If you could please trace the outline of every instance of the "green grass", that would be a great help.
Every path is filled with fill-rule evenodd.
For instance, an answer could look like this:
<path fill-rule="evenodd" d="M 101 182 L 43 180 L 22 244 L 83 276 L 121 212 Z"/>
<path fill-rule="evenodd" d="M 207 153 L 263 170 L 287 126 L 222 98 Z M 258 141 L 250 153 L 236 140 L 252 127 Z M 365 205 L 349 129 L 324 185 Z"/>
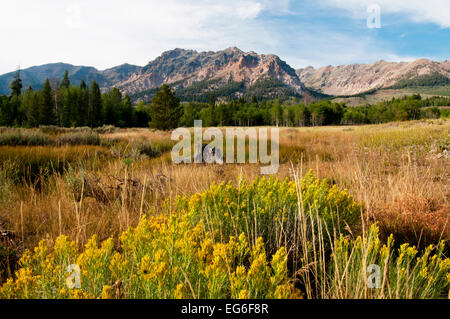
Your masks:
<path fill-rule="evenodd" d="M 450 96 L 450 85 L 446 85 L 447 86 L 422 87 L 414 87 L 402 89 L 406 92 L 423 94 L 433 95 L 444 96 Z"/>

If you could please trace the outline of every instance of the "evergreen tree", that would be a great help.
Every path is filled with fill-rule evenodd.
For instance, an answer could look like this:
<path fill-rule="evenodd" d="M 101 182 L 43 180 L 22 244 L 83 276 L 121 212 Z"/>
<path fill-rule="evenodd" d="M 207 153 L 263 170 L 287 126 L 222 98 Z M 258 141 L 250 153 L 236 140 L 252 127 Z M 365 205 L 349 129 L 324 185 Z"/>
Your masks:
<path fill-rule="evenodd" d="M 216 98 L 214 92 L 211 92 L 210 94 L 209 101 L 209 105 L 213 108 L 215 107 L 216 103 Z"/>
<path fill-rule="evenodd" d="M 22 103 L 22 107 L 24 114 L 25 112 L 26 120 L 26 124 L 29 126 L 33 127 L 37 127 L 39 124 L 39 107 L 38 92 L 34 92 L 32 88 L 30 86 L 25 92 L 23 95 Z"/>
<path fill-rule="evenodd" d="M 80 84 L 80 89 L 84 90 L 85 88 L 86 90 L 87 86 L 84 80 L 82 80 Z"/>
<path fill-rule="evenodd" d="M 80 84 L 80 91 L 78 97 L 77 119 L 77 125 L 80 126 L 85 126 L 89 124 L 88 120 L 89 98 L 89 89 L 87 85 L 86 85 L 84 81 Z"/>
<path fill-rule="evenodd" d="M 111 91 L 103 95 L 102 99 L 103 109 L 103 120 L 104 124 L 113 125 L 118 124 L 121 108 L 122 98 L 120 90 L 114 87 Z"/>
<path fill-rule="evenodd" d="M 69 87 L 69 88 L 64 89 L 62 101 L 61 124 L 61 126 L 66 127 L 71 127 L 74 122 L 74 118 L 76 107 L 76 93 L 73 87 Z"/>
<path fill-rule="evenodd" d="M 152 119 L 150 125 L 151 127 L 159 129 L 166 130 L 172 129 L 177 127 L 181 118 L 183 109 L 180 105 L 180 101 L 179 100 L 169 86 L 164 83 L 161 88 L 156 90 L 156 96 L 152 100 L 152 104 L 150 110 L 150 115 Z"/>
<path fill-rule="evenodd" d="M 39 124 L 42 125 L 53 125 L 55 122 L 54 104 L 54 100 L 52 94 L 50 83 L 48 79 L 46 79 L 42 92 L 40 93 Z"/>
<path fill-rule="evenodd" d="M 143 101 L 139 101 L 136 107 L 136 108 L 134 116 L 134 126 L 139 127 L 148 127 L 150 120 L 151 120 L 150 115 L 149 106 L 145 105 Z"/>
<path fill-rule="evenodd" d="M 213 126 L 216 125 L 216 98 L 214 93 L 212 91 L 210 94 L 209 104 L 210 114 L 211 118 L 209 122 L 209 126 Z"/>
<path fill-rule="evenodd" d="M 13 113 L 12 110 L 11 99 L 5 96 L 0 96 L 0 126 L 12 126 L 14 121 L 12 113 Z"/>
<path fill-rule="evenodd" d="M 69 88 L 71 84 L 69 78 L 69 72 L 66 70 L 64 74 L 64 76 L 61 82 L 60 87 L 63 88 Z"/>
<path fill-rule="evenodd" d="M 130 98 L 128 94 L 126 94 L 123 102 L 123 106 L 121 114 L 121 121 L 123 121 L 122 125 L 120 126 L 127 127 L 132 127 L 134 123 L 133 118 L 133 111 L 134 111 L 132 103 Z"/>
<path fill-rule="evenodd" d="M 91 85 L 91 89 L 89 95 L 88 121 L 88 125 L 92 127 L 96 127 L 101 125 L 102 119 L 102 101 L 100 89 L 96 81 L 93 81 Z"/>
<path fill-rule="evenodd" d="M 11 96 L 20 96 L 21 94 L 22 85 L 22 81 L 20 77 L 20 70 L 17 70 L 16 74 L 14 75 L 14 79 L 11 83 L 10 86 L 11 92 Z"/>

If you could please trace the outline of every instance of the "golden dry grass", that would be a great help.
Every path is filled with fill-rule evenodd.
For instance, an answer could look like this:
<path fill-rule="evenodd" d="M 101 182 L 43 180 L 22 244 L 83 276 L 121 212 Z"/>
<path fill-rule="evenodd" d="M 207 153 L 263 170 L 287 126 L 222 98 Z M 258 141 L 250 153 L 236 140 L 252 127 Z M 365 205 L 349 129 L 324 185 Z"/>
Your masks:
<path fill-rule="evenodd" d="M 368 126 L 299 128 L 282 128 L 280 132 L 280 170 L 276 176 L 292 178 L 292 169 L 306 173 L 311 168 L 319 178 L 327 178 L 342 188 L 346 188 L 357 200 L 365 203 L 367 217 L 380 223 L 381 230 L 386 234 L 393 232 L 397 238 L 417 244 L 425 244 L 443 237 L 450 239 L 449 198 L 450 175 L 448 154 L 450 122 L 437 120 Z M 239 179 L 254 180 L 259 174 L 259 165 L 203 165 L 199 164 L 175 165 L 171 163 L 170 153 L 157 158 L 135 158 L 129 161 L 109 155 L 104 157 L 94 156 L 95 165 L 73 167 L 64 174 L 55 174 L 46 181 L 44 189 L 31 184 L 3 183 L 0 195 L 0 222 L 15 234 L 17 241 L 22 243 L 24 247 L 34 247 L 41 238 L 53 239 L 63 233 L 83 245 L 92 235 L 97 234 L 100 240 L 111 236 L 115 238 L 130 226 L 135 226 L 145 211 L 160 211 L 164 203 L 170 204 L 176 195 L 189 195 L 206 190 L 214 182 L 232 181 L 236 183 Z M 145 129 L 131 129 L 102 135 L 102 140 L 121 140 L 129 142 L 136 140 L 149 139 L 153 142 L 167 142 L 170 138 L 170 132 L 162 132 Z M 51 147 L 41 147 L 51 152 L 59 152 Z"/>

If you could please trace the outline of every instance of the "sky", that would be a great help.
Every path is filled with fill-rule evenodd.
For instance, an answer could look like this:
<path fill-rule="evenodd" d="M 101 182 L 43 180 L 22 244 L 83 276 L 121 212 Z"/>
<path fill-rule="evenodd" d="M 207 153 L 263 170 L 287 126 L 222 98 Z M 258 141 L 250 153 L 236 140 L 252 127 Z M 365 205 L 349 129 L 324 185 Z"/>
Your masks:
<path fill-rule="evenodd" d="M 200 51 L 215 51 L 235 46 L 243 50 L 266 54 L 276 54 L 294 68 L 359 63 L 371 63 L 381 59 L 388 61 L 409 61 L 419 58 L 438 60 L 450 59 L 450 0 L 239 0 L 39 0 L 2 1 L 0 5 L 0 74 L 22 68 L 56 62 L 93 66 L 101 70 L 126 63 L 144 66 L 165 51 L 177 48 L 194 49 Z"/>

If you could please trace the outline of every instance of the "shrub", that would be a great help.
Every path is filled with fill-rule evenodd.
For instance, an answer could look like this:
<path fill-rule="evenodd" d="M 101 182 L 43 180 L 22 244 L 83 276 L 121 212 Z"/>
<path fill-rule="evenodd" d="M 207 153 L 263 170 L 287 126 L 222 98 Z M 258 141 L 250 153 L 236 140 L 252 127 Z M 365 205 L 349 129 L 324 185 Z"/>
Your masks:
<path fill-rule="evenodd" d="M 261 238 L 251 250 L 244 234 L 238 238 L 231 237 L 227 242 L 214 243 L 202 222 L 193 227 L 189 223 L 188 214 L 177 216 L 144 217 L 137 228 L 130 229 L 121 235 L 121 252 L 115 251 L 112 239 L 104 241 L 99 247 L 96 236 L 90 239 L 83 252 L 77 255 L 75 243 L 62 236 L 57 239 L 53 247 L 43 239 L 33 252 L 27 251 L 20 260 L 21 268 L 16 272 L 15 279 L 10 278 L 0 289 L 0 298 L 161 298 L 284 298 L 301 296 L 289 279 L 286 264 L 286 252 L 282 248 L 268 261 Z M 66 287 L 67 267 L 72 264 L 78 264 L 81 270 L 81 289 L 70 289 Z"/>
<path fill-rule="evenodd" d="M 120 129 L 112 125 L 104 125 L 101 127 L 95 128 L 94 131 L 99 134 L 107 134 L 114 133 L 120 130 Z"/>
<path fill-rule="evenodd" d="M 42 125 L 40 126 L 39 127 L 39 131 L 40 131 L 45 134 L 57 135 L 60 134 L 65 133 L 69 130 L 67 128 L 51 125 Z"/>
<path fill-rule="evenodd" d="M 137 140 L 131 142 L 131 147 L 141 154 L 147 155 L 148 156 L 152 158 L 157 157 L 166 152 L 172 149 L 173 145 L 173 143 L 169 142 L 157 141 L 153 141 Z"/>
<path fill-rule="evenodd" d="M 18 259 L 16 249 L 8 245 L 4 245 L 2 236 L 0 233 L 0 283 L 2 283 L 9 277 L 10 277 L 12 272 L 14 268 L 14 266 Z"/>
<path fill-rule="evenodd" d="M 76 132 L 68 133 L 62 135 L 58 137 L 58 144 L 61 145 L 100 145 L 100 138 L 98 134 L 92 131 L 88 131 L 82 132 L 84 131 L 80 132 Z"/>
<path fill-rule="evenodd" d="M 382 245 L 379 236 L 379 231 L 377 225 L 372 225 L 369 230 L 367 236 L 358 237 L 354 240 L 350 240 L 341 236 L 335 240 L 333 247 L 333 253 L 328 267 L 321 265 L 328 270 L 325 274 L 318 274 L 326 290 L 322 297 L 329 298 L 344 298 L 359 299 L 363 298 L 416 299 L 435 299 L 441 297 L 447 297 L 450 280 L 450 259 L 445 259 L 443 255 L 445 243 L 441 242 L 436 248 L 432 244 L 426 248 L 421 256 L 415 247 L 408 244 L 401 245 L 397 252 L 393 249 L 394 241 L 393 235 L 388 239 L 387 244 Z M 368 278 L 370 274 L 374 274 L 376 270 L 373 266 L 378 267 L 379 275 L 378 284 L 376 279 Z M 372 289 L 366 284 L 369 279 L 375 285 Z"/>
<path fill-rule="evenodd" d="M 39 146 L 52 145 L 54 142 L 50 137 L 36 130 L 16 129 L 8 129 L 1 132 L 0 137 L 0 146 Z"/>
<path fill-rule="evenodd" d="M 440 109 L 440 117 L 445 119 L 450 118 L 450 109 Z"/>
<path fill-rule="evenodd" d="M 67 133 L 73 133 L 88 132 L 92 130 L 91 128 L 87 127 L 71 127 L 71 128 L 55 126 L 54 125 L 50 125 L 48 126 L 39 126 L 39 130 L 45 134 L 56 135 Z"/>
<path fill-rule="evenodd" d="M 282 181 L 272 178 L 259 178 L 252 183 L 240 182 L 237 187 L 233 187 L 231 183 L 217 185 L 213 184 L 209 190 L 201 194 L 195 195 L 188 201 L 178 203 L 191 212 L 193 220 L 206 220 L 209 231 L 213 234 L 217 234 L 217 239 L 245 233 L 248 237 L 249 242 L 255 243 L 257 237 L 262 237 L 269 252 L 273 253 L 283 245 L 291 253 L 298 250 L 300 245 L 298 224 L 300 220 L 299 209 L 308 213 L 317 212 L 326 224 L 328 229 L 336 228 L 341 232 L 346 232 L 347 225 L 354 225 L 358 220 L 363 208 L 345 191 L 340 191 L 336 185 L 332 186 L 327 180 L 320 181 L 310 172 L 298 183 L 287 180 Z M 307 231 L 312 232 L 311 227 Z"/>
<path fill-rule="evenodd" d="M 317 179 L 310 172 L 300 181 L 294 182 L 260 178 L 249 184 L 242 182 L 235 187 L 230 184 L 212 185 L 209 190 L 190 198 L 178 197 L 174 207 L 165 206 L 166 213 L 155 216 L 145 214 L 137 227 L 130 228 L 121 235 L 117 248 L 111 238 L 100 244 L 96 236 L 92 237 L 81 252 L 77 252 L 76 244 L 62 235 L 53 244 L 43 239 L 33 252 L 26 251 L 20 261 L 20 269 L 0 289 L 0 298 L 298 298 L 302 296 L 299 283 L 309 298 L 435 298 L 447 293 L 450 280 L 450 260 L 443 257 L 443 243 L 438 247 L 429 246 L 421 256 L 415 248 L 405 244 L 394 252 L 392 236 L 383 247 L 375 224 L 367 232 L 353 240 L 337 231 L 345 222 L 355 222 L 362 207 L 345 192 Z M 68 289 L 66 283 L 68 266 L 74 264 L 80 266 L 81 288 Z M 372 264 L 379 265 L 381 278 L 379 290 L 371 290 L 367 288 L 368 267 Z M 293 270 L 288 267 L 289 253 L 297 258 L 302 268 Z"/>
<path fill-rule="evenodd" d="M 128 143 L 126 143 L 116 140 L 110 140 L 104 142 L 103 145 L 109 145 L 111 152 L 112 156 L 117 158 L 137 160 L 144 157 L 155 158 L 161 156 L 162 154 L 171 150 L 174 144 L 170 142 L 155 141 L 139 140 L 133 140 Z"/>

